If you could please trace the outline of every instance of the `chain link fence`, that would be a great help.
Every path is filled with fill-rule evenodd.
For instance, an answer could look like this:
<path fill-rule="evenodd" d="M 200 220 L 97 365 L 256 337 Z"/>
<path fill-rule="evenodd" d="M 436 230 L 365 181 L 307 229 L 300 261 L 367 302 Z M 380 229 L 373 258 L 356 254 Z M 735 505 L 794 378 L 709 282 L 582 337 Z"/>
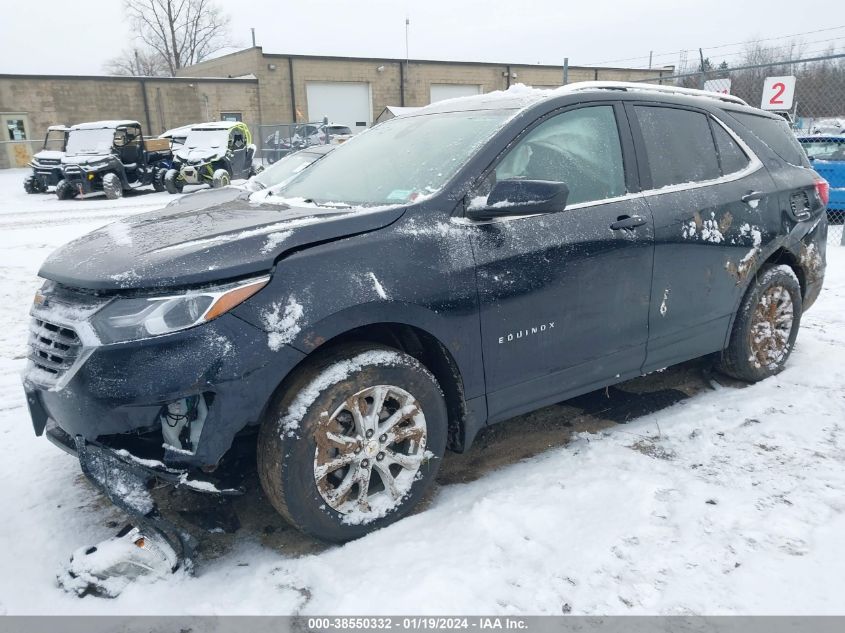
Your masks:
<path fill-rule="evenodd" d="M 290 153 L 309 146 L 333 142 L 332 126 L 328 126 L 324 121 L 318 122 L 308 122 L 268 124 L 256 126 L 257 131 L 254 135 L 254 142 L 258 149 L 258 155 L 264 165 L 272 164 Z"/>
<path fill-rule="evenodd" d="M 828 205 L 829 243 L 845 245 L 845 54 L 831 54 L 801 59 L 783 60 L 760 59 L 757 63 L 730 68 L 725 64 L 713 68 L 705 59 L 696 71 L 680 73 L 669 77 L 656 77 L 643 81 L 723 92 L 740 97 L 750 105 L 777 113 L 786 119 L 809 158 L 812 166 L 830 184 L 830 197 Z"/>

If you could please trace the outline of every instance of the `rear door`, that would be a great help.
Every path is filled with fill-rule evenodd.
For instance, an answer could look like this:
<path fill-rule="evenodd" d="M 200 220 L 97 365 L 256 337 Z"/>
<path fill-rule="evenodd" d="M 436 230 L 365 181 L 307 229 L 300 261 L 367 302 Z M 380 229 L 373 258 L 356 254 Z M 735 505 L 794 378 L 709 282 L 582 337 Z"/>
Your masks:
<path fill-rule="evenodd" d="M 604 102 L 600 105 L 577 106 L 546 117 L 526 131 L 498 163 L 485 183 L 489 190 L 495 180 L 519 178 L 565 182 L 570 191 L 566 209 L 558 213 L 502 219 L 475 225 L 473 247 L 476 262 L 489 416 L 491 423 L 638 373 L 645 355 L 653 250 L 652 223 L 648 206 L 637 192 L 632 142 L 621 103 Z M 633 228 L 613 230 L 612 225 L 626 218 L 636 218 Z"/>
<path fill-rule="evenodd" d="M 665 104 L 628 102 L 627 106 L 644 173 L 644 194 L 654 218 L 655 230 L 654 269 L 647 358 L 643 370 L 650 371 L 722 349 L 734 310 L 748 274 L 755 269 L 761 245 L 777 234 L 779 213 L 778 195 L 771 177 L 748 147 L 718 119 L 706 111 Z"/>

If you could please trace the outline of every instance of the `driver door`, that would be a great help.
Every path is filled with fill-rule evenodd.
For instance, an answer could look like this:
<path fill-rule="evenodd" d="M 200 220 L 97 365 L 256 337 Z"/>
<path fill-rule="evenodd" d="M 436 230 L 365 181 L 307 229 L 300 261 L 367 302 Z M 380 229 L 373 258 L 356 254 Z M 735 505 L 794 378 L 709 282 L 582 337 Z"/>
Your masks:
<path fill-rule="evenodd" d="M 480 301 L 480 313 L 489 420 L 494 422 L 639 374 L 646 352 L 653 253 L 653 222 L 647 205 L 637 191 L 632 142 L 621 105 L 604 102 L 552 114 L 525 132 L 494 169 L 488 181 L 517 178 L 566 182 L 570 192 L 565 210 L 556 213 L 500 219 L 477 224 L 473 239 Z"/>

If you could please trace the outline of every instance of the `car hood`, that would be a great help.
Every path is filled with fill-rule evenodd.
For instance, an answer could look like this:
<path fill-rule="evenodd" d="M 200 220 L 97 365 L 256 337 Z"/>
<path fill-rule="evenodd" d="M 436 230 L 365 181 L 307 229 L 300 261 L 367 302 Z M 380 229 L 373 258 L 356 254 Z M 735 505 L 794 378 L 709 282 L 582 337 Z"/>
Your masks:
<path fill-rule="evenodd" d="M 57 150 L 42 150 L 33 155 L 33 159 L 41 161 L 60 161 L 64 155 L 64 152 Z"/>
<path fill-rule="evenodd" d="M 183 162 L 187 163 L 194 162 L 206 162 L 219 159 L 225 155 L 225 151 L 219 149 L 201 148 L 190 149 L 186 148 L 182 148 L 175 152 L 176 157 Z"/>
<path fill-rule="evenodd" d="M 187 196 L 175 204 L 164 209 L 117 221 L 71 242 L 57 250 L 48 258 L 39 271 L 41 277 L 66 285 L 100 291 L 170 288 L 216 282 L 270 271 L 278 257 L 292 249 L 379 229 L 397 220 L 405 211 L 404 206 L 376 209 L 335 209 L 319 207 L 289 207 L 284 205 L 253 203 L 248 200 L 250 193 L 236 188 L 226 188 L 206 193 Z"/>
<path fill-rule="evenodd" d="M 62 164 L 67 165 L 83 165 L 97 163 L 111 159 L 115 156 L 110 153 L 106 154 L 91 154 L 73 155 L 71 156 L 64 154 L 61 160 Z"/>

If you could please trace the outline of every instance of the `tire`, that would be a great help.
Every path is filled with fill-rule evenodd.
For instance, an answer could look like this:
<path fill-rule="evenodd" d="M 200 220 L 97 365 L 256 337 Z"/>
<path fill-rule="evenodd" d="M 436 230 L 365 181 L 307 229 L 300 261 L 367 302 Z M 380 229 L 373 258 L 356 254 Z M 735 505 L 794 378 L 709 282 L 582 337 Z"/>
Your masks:
<path fill-rule="evenodd" d="M 164 180 L 167 170 L 163 168 L 157 168 L 154 173 L 154 177 L 152 183 L 153 187 L 156 192 L 163 192 L 166 190 Z"/>
<path fill-rule="evenodd" d="M 230 185 L 230 175 L 228 171 L 224 169 L 218 169 L 213 172 L 211 184 L 212 188 L 218 188 Z"/>
<path fill-rule="evenodd" d="M 179 171 L 176 169 L 168 169 L 163 178 L 163 184 L 168 193 L 173 194 L 177 194 L 182 193 L 184 186 L 184 180 L 179 178 Z"/>
<path fill-rule="evenodd" d="M 25 178 L 24 183 L 24 189 L 27 194 L 31 194 L 40 193 L 44 190 L 41 183 L 35 176 L 31 174 Z"/>
<path fill-rule="evenodd" d="M 102 179 L 102 184 L 103 190 L 107 199 L 111 200 L 120 199 L 123 195 L 123 188 L 122 183 L 117 174 L 112 172 L 104 175 Z"/>
<path fill-rule="evenodd" d="M 57 196 L 60 200 L 68 200 L 76 196 L 76 191 L 70 182 L 62 178 L 57 184 L 55 192 Z"/>
<path fill-rule="evenodd" d="M 448 421 L 444 396 L 434 376 L 414 358 L 395 350 L 380 346 L 344 345 L 305 366 L 281 387 L 279 396 L 269 408 L 260 430 L 257 448 L 258 471 L 263 490 L 276 510 L 297 529 L 328 542 L 347 542 L 394 522 L 408 514 L 432 486 L 446 447 Z M 365 432 L 371 415 L 361 416 L 361 424 L 354 424 L 350 404 L 355 396 L 361 407 L 373 408 L 373 396 L 384 398 L 379 420 Z M 401 420 L 389 430 L 386 425 L 392 417 Z M 345 460 L 347 464 L 334 469 L 329 467 Z M 365 493 L 361 482 L 368 481 Z M 393 481 L 392 493 L 387 482 Z"/>
<path fill-rule="evenodd" d="M 782 371 L 794 346 L 799 331 L 802 308 L 802 298 L 799 280 L 792 269 L 785 265 L 763 267 L 758 273 L 755 280 L 747 291 L 736 316 L 728 347 L 722 352 L 719 369 L 732 377 L 749 382 L 757 382 Z"/>

